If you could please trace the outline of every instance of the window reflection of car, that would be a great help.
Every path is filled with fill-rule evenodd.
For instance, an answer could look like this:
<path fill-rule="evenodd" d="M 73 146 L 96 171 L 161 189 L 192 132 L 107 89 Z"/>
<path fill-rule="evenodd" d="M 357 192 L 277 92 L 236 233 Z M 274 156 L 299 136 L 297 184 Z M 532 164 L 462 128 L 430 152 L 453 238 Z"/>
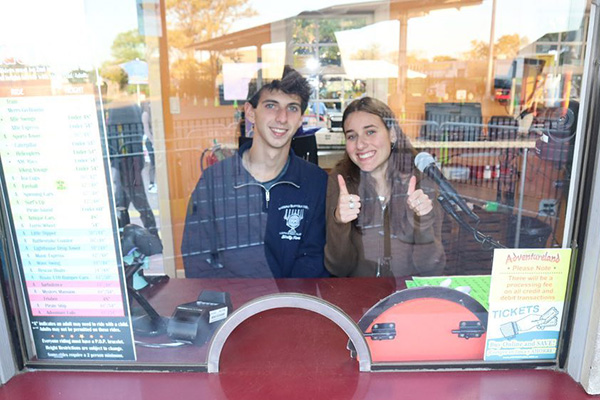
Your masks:
<path fill-rule="evenodd" d="M 514 78 L 520 78 L 522 82 L 527 82 L 527 78 L 539 79 L 545 66 L 548 55 L 536 55 L 529 57 L 518 57 L 512 61 L 508 74 L 503 76 L 496 76 L 494 80 L 494 98 L 501 104 L 506 104 L 511 98 L 511 92 Z M 534 90 L 529 91 L 535 92 L 535 87 Z"/>
<path fill-rule="evenodd" d="M 345 142 L 342 128 L 342 118 L 343 114 L 335 108 L 329 108 L 322 102 L 315 101 L 309 105 L 309 114 L 304 116 L 303 126 L 305 130 L 317 128 L 315 134 L 318 146 L 337 146 L 344 145 Z"/>
<path fill-rule="evenodd" d="M 337 146 L 344 145 L 345 141 L 342 126 L 342 118 L 343 114 L 338 108 L 340 102 L 331 102 L 331 100 L 320 99 L 318 100 L 311 100 L 308 110 L 309 114 L 304 116 L 304 128 L 321 127 L 315 134 L 317 139 L 317 146 Z M 348 80 L 347 82 L 351 84 Z"/>
<path fill-rule="evenodd" d="M 322 102 L 321 105 L 316 105 L 317 102 L 311 104 L 310 109 L 311 114 L 305 116 L 305 125 L 314 125 L 325 126 L 329 131 L 342 132 L 342 119 L 343 113 L 336 108 L 327 108 Z"/>

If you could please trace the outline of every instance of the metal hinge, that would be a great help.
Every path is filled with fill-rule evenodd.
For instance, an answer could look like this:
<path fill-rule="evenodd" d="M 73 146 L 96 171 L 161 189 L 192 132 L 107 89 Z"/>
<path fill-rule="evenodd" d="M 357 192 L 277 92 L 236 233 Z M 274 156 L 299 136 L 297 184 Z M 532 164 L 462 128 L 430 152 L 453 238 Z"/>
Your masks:
<path fill-rule="evenodd" d="M 395 339 L 396 335 L 395 323 L 379 323 L 373 325 L 371 332 L 363 334 L 365 337 L 369 337 L 373 340 L 391 340 Z"/>
<path fill-rule="evenodd" d="M 455 330 L 451 330 L 453 334 L 457 334 L 459 338 L 469 339 L 472 338 L 479 338 L 485 333 L 485 329 L 482 325 L 480 321 L 461 321 L 459 325 L 459 329 Z"/>

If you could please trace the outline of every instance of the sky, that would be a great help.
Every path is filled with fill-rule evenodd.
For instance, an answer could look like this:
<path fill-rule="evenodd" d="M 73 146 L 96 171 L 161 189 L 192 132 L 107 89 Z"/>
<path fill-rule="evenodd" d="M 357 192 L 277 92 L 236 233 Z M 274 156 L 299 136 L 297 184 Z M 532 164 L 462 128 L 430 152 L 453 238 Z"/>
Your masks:
<path fill-rule="evenodd" d="M 27 63 L 48 62 L 60 69 L 86 68 L 86 64 L 98 64 L 110 57 L 110 47 L 117 34 L 137 27 L 136 0 L 0 0 L 0 61 L 8 57 L 26 58 Z M 410 19 L 408 27 L 408 50 L 429 58 L 435 55 L 448 55 L 457 56 L 469 49 L 471 40 L 489 41 L 492 0 L 483 0 L 481 5 L 461 8 L 432 11 L 426 16 Z M 586 0 L 497 0 L 496 23 L 496 38 L 506 34 L 518 33 L 532 41 L 548 32 L 577 29 Z M 286 1 L 282 7 L 283 0 L 250 0 L 251 5 L 258 13 L 257 17 L 240 21 L 234 28 L 237 30 L 287 18 L 298 14 L 303 11 L 316 10 L 339 4 L 360 3 L 362 0 L 320 0 Z"/>
<path fill-rule="evenodd" d="M 136 4 L 134 0 L 57 0 L 53 1 L 41 0 L 0 0 L 0 62 L 7 57 L 18 57 L 28 64 L 51 63 L 55 70 L 71 70 L 78 67 L 85 68 L 110 58 L 110 46 L 118 33 L 137 28 Z"/>
<path fill-rule="evenodd" d="M 423 49 L 426 56 L 430 58 L 434 55 L 453 53 L 448 55 L 455 55 L 469 50 L 471 40 L 480 40 L 489 43 L 492 12 L 492 0 L 485 1 L 479 6 L 465 7 L 461 10 L 451 9 L 430 12 L 428 16 L 411 19 L 409 23 L 409 51 Z M 573 1 L 557 0 L 532 1 L 528 0 L 497 0 L 495 40 L 504 35 L 518 33 L 522 37 L 527 37 L 531 42 L 549 32 L 555 32 L 574 29 L 578 29 L 585 2 L 578 0 Z M 571 7 L 575 8 L 572 12 Z"/>
<path fill-rule="evenodd" d="M 67 7 L 67 11 L 59 11 L 57 2 L 29 1 L 19 1 L 1 0 L 0 5 L 1 12 L 0 16 L 0 62 L 7 57 L 16 57 L 31 65 L 52 60 L 53 65 L 72 65 L 82 58 L 89 59 L 86 49 L 86 43 L 84 35 L 72 33 L 85 31 L 83 3 L 78 0 L 60 0 L 61 6 Z"/>

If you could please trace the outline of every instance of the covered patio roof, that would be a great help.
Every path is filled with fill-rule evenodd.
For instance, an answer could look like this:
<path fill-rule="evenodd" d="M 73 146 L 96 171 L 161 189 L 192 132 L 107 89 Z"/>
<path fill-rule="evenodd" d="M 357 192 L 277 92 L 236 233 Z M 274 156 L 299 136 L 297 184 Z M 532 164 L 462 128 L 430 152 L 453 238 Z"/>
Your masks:
<path fill-rule="evenodd" d="M 434 10 L 463 7 L 481 4 L 483 0 L 391 0 L 389 1 L 377 1 L 352 4 L 338 5 L 315 11 L 309 11 L 303 12 L 289 19 L 302 17 L 319 16 L 317 17 L 338 16 L 366 13 L 371 12 L 376 9 L 389 4 L 390 18 L 394 19 L 399 17 L 410 18 L 422 15 Z M 276 21 L 251 28 L 235 32 L 204 41 L 193 43 L 190 47 L 196 50 L 217 51 L 229 50 L 252 46 L 259 47 L 272 41 L 272 26 L 283 21 Z"/>

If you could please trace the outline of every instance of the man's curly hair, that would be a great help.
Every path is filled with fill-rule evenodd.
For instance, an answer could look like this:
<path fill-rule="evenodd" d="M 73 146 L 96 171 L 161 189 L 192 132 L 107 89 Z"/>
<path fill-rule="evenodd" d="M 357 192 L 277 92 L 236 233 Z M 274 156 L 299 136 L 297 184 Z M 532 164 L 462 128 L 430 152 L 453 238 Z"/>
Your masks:
<path fill-rule="evenodd" d="M 311 92 L 311 87 L 307 80 L 299 73 L 288 65 L 285 65 L 281 80 L 274 80 L 262 86 L 248 101 L 254 109 L 257 107 L 261 94 L 265 91 L 273 92 L 274 91 L 280 91 L 289 95 L 298 95 L 301 100 L 301 110 L 303 114 L 307 107 Z"/>

